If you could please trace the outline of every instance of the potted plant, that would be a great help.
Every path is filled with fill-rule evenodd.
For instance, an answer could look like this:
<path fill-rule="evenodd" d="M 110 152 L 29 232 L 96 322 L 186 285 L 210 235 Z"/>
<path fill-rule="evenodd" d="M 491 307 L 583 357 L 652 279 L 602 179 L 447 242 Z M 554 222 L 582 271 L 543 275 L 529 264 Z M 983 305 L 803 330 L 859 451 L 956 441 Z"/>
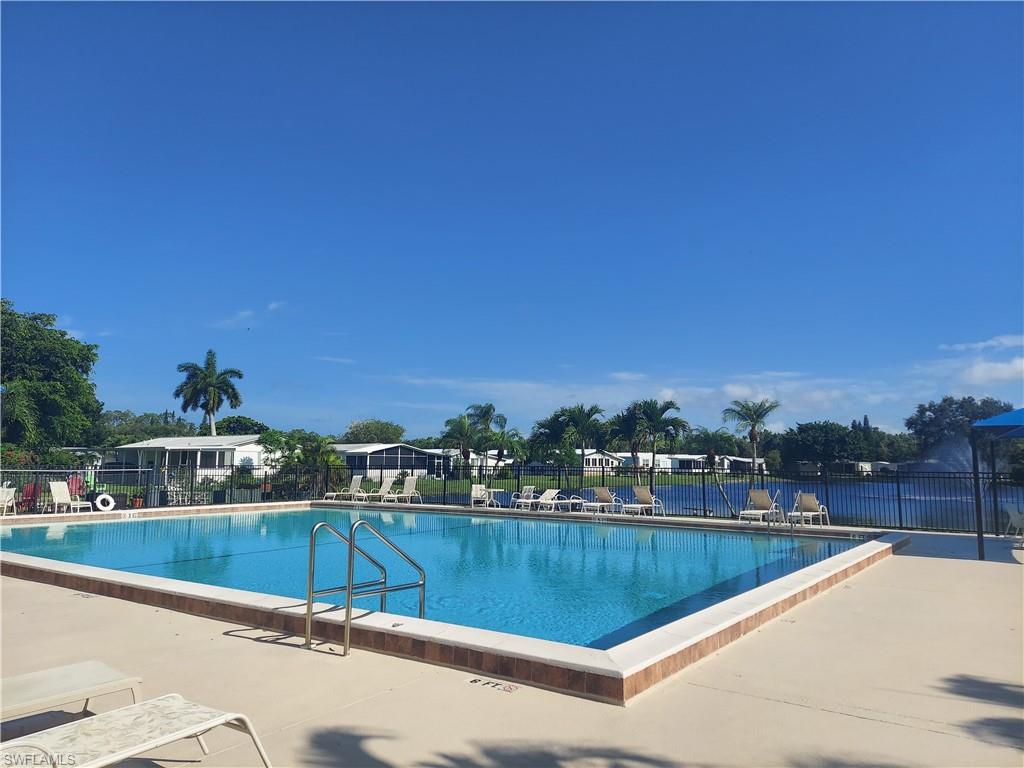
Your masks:
<path fill-rule="evenodd" d="M 144 500 L 144 497 L 140 494 L 135 494 L 131 499 L 131 506 L 136 509 L 142 508 Z"/>

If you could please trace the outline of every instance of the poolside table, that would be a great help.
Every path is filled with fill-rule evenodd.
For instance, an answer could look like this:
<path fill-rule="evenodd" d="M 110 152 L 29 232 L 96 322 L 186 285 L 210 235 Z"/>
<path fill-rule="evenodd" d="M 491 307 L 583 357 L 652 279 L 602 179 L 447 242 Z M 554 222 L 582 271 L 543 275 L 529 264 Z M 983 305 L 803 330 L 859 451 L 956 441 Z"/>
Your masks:
<path fill-rule="evenodd" d="M 485 488 L 484 491 L 487 495 L 488 499 L 488 506 L 492 500 L 493 501 L 500 506 L 500 504 L 495 497 L 496 494 L 506 492 L 506 489 L 500 488 Z"/>

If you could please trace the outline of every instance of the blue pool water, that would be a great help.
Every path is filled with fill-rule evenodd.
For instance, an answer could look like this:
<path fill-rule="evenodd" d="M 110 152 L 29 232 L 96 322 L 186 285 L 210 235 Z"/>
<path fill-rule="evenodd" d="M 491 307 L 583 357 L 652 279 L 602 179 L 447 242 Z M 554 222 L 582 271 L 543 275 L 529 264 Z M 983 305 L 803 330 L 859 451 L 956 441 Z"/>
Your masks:
<path fill-rule="evenodd" d="M 345 532 L 357 515 L 369 521 L 420 563 L 427 572 L 426 615 L 430 619 L 604 649 L 857 545 L 861 541 L 743 532 L 728 532 L 675 528 L 394 511 L 316 509 L 25 527 L 4 530 L 3 550 L 119 570 L 304 599 L 310 528 L 325 519 Z M 336 586 L 344 582 L 346 551 L 342 543 L 324 534 L 317 554 L 317 588 Z M 365 530 L 358 543 L 387 566 L 391 582 L 416 580 L 414 572 Z M 389 595 L 388 612 L 416 616 L 416 590 Z M 360 558 L 356 570 L 357 581 L 374 575 Z M 376 608 L 378 599 L 367 597 L 365 607 Z"/>

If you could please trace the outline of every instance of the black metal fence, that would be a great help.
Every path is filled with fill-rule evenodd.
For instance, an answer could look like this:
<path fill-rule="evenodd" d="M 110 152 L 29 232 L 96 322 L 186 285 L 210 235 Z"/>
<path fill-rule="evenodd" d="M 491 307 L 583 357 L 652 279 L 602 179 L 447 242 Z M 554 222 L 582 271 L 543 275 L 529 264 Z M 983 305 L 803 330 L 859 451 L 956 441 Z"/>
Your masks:
<path fill-rule="evenodd" d="M 635 500 L 634 486 L 652 488 L 669 515 L 729 518 L 744 505 L 750 484 L 774 494 L 785 512 L 791 508 L 798 492 L 813 492 L 828 509 L 832 523 L 840 525 L 949 531 L 975 531 L 974 480 L 970 473 L 938 472 L 889 472 L 873 475 L 826 472 L 815 474 L 757 473 L 753 475 L 703 470 L 510 466 L 497 469 L 458 467 L 436 474 L 418 475 L 416 487 L 425 503 L 469 505 L 472 484 L 484 484 L 502 507 L 510 505 L 512 494 L 532 485 L 536 492 L 557 488 L 562 495 L 595 500 L 595 488 L 605 486 L 627 503 Z M 66 481 L 72 494 L 94 503 L 102 493 L 112 497 L 118 509 L 321 499 L 325 493 L 349 487 L 352 473 L 345 467 L 234 467 L 211 469 L 188 466 L 174 469 L 56 470 L 0 470 L 0 485 L 14 487 L 13 509 L 19 513 L 37 513 L 52 509 L 49 481 Z M 1007 508 L 1024 509 L 1024 485 L 1001 473 L 981 473 L 980 480 L 984 530 L 989 533 L 1002 533 L 1007 523 Z M 362 490 L 373 490 L 390 481 L 397 490 L 411 470 L 372 469 L 361 483 Z"/>

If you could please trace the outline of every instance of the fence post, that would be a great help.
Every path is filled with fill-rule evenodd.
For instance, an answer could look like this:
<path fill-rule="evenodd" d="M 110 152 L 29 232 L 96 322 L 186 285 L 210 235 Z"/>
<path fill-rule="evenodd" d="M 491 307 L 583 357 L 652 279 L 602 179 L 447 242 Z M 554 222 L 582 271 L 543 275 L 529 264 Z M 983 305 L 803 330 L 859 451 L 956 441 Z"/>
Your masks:
<path fill-rule="evenodd" d="M 649 488 L 652 495 L 656 494 L 655 493 L 655 469 L 654 465 L 653 452 L 652 455 L 652 466 L 650 467 L 649 482 Z"/>
<path fill-rule="evenodd" d="M 446 505 L 448 504 L 447 484 L 448 474 L 449 473 L 442 462 L 442 503 Z"/>
<path fill-rule="evenodd" d="M 293 491 L 292 498 L 297 500 L 298 496 L 299 472 L 299 468 L 297 464 L 295 466 L 293 480 Z"/>
<path fill-rule="evenodd" d="M 829 477 L 827 464 L 823 464 L 822 469 L 822 473 L 824 488 L 825 505 L 831 514 L 835 514 L 832 508 L 830 499 L 829 482 Z"/>
<path fill-rule="evenodd" d="M 708 516 L 708 510 L 707 495 L 706 482 L 707 468 L 706 465 L 701 467 L 701 486 L 702 516 Z"/>
<path fill-rule="evenodd" d="M 895 472 L 897 506 L 898 518 L 898 525 L 900 529 L 904 528 L 904 524 L 902 504 L 902 495 L 899 469 L 897 464 L 897 468 Z"/>
<path fill-rule="evenodd" d="M 990 462 L 991 472 L 990 479 L 993 513 L 993 534 L 999 536 L 1000 521 L 999 517 L 998 494 L 996 468 L 995 445 L 995 439 L 990 442 Z"/>

